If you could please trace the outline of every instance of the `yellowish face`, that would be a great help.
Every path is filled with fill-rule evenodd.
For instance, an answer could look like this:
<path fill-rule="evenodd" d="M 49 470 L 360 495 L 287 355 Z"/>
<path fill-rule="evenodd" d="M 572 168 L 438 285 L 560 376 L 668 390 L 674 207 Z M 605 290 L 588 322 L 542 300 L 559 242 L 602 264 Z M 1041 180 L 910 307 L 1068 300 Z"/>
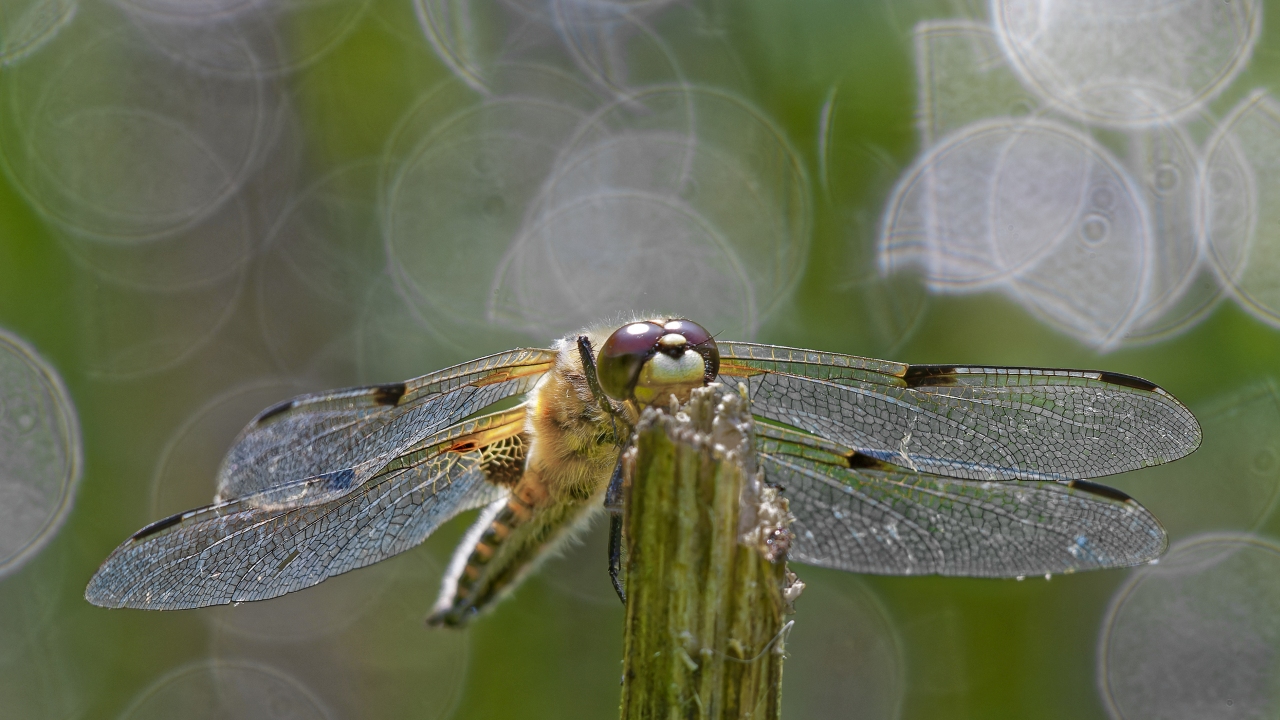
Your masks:
<path fill-rule="evenodd" d="M 673 394 L 679 402 L 686 400 L 691 390 L 713 380 L 719 371 L 719 354 L 713 338 L 704 328 L 684 318 L 630 323 L 616 330 L 601 347 L 597 360 L 599 379 L 605 394 L 617 400 L 634 400 L 642 405 L 655 403 Z"/>
<path fill-rule="evenodd" d="M 705 384 L 705 363 L 703 357 L 693 349 L 686 349 L 676 358 L 660 352 L 655 354 L 643 364 L 633 392 L 636 400 L 642 404 L 649 404 L 669 394 L 675 395 L 680 402 L 687 400 L 690 391 Z"/>

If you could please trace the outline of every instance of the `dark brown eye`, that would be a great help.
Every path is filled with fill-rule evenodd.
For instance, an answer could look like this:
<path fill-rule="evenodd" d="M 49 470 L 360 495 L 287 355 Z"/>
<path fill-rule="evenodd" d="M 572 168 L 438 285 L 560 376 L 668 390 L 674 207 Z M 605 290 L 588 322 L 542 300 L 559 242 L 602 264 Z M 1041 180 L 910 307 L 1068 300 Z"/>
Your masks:
<path fill-rule="evenodd" d="M 703 357 L 706 370 L 705 379 L 709 382 L 713 381 L 718 374 L 720 358 L 717 345 L 709 332 L 698 324 L 686 319 L 674 319 L 668 321 L 664 326 L 664 331 L 668 333 L 677 333 L 684 336 L 689 346 Z"/>
<path fill-rule="evenodd" d="M 619 400 L 626 400 L 630 398 L 640 371 L 645 362 L 655 354 L 659 339 L 669 332 L 660 325 L 650 322 L 637 322 L 625 326 L 617 330 L 605 341 L 598 355 L 597 370 L 601 387 L 609 397 Z"/>

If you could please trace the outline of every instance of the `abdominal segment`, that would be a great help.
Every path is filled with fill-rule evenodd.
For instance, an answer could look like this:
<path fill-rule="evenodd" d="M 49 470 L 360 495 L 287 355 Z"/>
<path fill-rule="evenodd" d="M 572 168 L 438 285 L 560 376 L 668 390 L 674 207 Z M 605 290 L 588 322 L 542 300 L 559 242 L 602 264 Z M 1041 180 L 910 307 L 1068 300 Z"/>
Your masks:
<path fill-rule="evenodd" d="M 427 623 L 434 625 L 460 626 L 519 583 L 555 545 L 569 537 L 598 503 L 589 500 L 551 503 L 537 502 L 530 478 L 526 477 L 508 498 L 496 502 L 484 512 L 460 545 L 445 577 L 440 597 Z"/>

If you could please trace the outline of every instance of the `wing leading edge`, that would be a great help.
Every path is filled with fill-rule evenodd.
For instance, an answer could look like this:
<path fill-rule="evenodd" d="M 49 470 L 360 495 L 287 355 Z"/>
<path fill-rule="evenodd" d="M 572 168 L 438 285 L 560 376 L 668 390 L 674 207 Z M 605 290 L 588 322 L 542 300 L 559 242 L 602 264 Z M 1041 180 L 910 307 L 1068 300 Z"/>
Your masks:
<path fill-rule="evenodd" d="M 926 365 L 916 366 L 851 356 L 748 343 L 721 342 L 721 380 L 747 386 L 755 415 L 799 428 L 881 460 L 918 472 L 962 479 L 1066 481 L 1100 477 L 1171 461 L 1191 453 L 1200 443 L 1201 431 L 1193 415 L 1168 392 L 1140 378 L 1098 371 Z"/>

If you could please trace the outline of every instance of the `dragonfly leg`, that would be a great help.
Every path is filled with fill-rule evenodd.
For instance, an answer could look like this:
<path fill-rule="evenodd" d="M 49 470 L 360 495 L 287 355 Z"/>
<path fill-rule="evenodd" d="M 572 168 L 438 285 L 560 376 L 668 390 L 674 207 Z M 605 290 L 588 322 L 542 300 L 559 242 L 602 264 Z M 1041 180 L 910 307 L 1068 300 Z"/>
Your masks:
<path fill-rule="evenodd" d="M 626 595 L 621 574 L 622 536 L 622 513 L 610 511 L 609 568 L 609 575 L 616 593 L 624 605 L 626 604 Z"/>
<path fill-rule="evenodd" d="M 613 404 L 605 394 L 599 382 L 592 344 L 589 338 L 585 335 L 580 335 L 577 339 L 579 353 L 585 376 L 592 394 L 601 408 L 610 419 L 613 427 L 615 438 L 618 437 L 617 428 L 617 419 L 623 415 Z"/>
<path fill-rule="evenodd" d="M 626 596 L 621 573 L 622 537 L 622 520 L 624 481 L 624 451 L 620 452 L 608 486 L 606 490 L 603 504 L 610 517 L 609 562 L 609 575 L 616 593 L 625 606 Z"/>
<path fill-rule="evenodd" d="M 619 454 L 604 496 L 603 505 L 610 513 L 621 515 L 624 499 L 624 463 L 625 449 Z"/>

